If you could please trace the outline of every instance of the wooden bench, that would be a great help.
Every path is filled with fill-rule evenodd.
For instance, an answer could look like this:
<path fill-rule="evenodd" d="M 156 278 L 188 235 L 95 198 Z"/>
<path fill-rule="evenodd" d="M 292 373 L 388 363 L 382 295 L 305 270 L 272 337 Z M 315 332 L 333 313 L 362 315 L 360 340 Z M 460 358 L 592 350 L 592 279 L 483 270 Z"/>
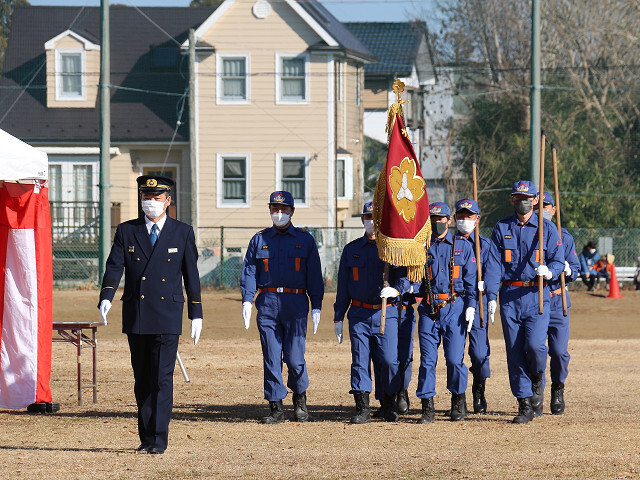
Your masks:
<path fill-rule="evenodd" d="M 82 405 L 82 389 L 89 387 L 93 389 L 93 403 L 97 403 L 97 368 L 96 364 L 97 356 L 97 328 L 104 325 L 100 322 L 53 322 L 53 331 L 58 333 L 59 338 L 52 338 L 53 342 L 68 342 L 76 346 L 77 352 L 77 375 L 78 405 Z M 81 358 L 82 349 L 86 346 L 91 347 L 93 364 L 92 373 L 92 384 L 82 386 L 82 373 Z M 90 336 L 85 335 L 82 330 L 91 330 Z"/>

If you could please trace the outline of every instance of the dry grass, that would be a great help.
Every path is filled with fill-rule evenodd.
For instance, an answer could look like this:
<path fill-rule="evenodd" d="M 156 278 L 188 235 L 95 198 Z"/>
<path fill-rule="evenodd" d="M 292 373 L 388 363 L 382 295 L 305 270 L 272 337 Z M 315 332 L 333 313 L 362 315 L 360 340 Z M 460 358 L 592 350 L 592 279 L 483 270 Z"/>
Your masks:
<path fill-rule="evenodd" d="M 262 426 L 257 420 L 268 411 L 263 399 L 261 354 L 255 321 L 247 332 L 242 328 L 238 292 L 224 291 L 204 294 L 206 327 L 197 348 L 184 335 L 179 348 L 192 382 L 186 385 L 176 368 L 174 406 L 168 451 L 162 457 L 135 453 L 138 443 L 132 380 L 125 337 L 120 332 L 118 301 L 110 315 L 110 325 L 99 330 L 99 402 L 93 405 L 87 389 L 83 407 L 76 404 L 74 348 L 68 344 L 53 344 L 52 386 L 54 399 L 63 405 L 59 415 L 32 415 L 22 411 L 0 411 L 0 466 L 3 478 L 21 479 L 44 478 L 69 479 L 102 478 L 180 479 L 187 478 L 477 478 L 545 479 L 568 478 L 602 479 L 640 478 L 640 432 L 638 402 L 640 395 L 640 316 L 640 292 L 623 291 L 623 300 L 609 300 L 582 292 L 573 293 L 570 375 L 566 385 L 567 412 L 561 416 L 547 415 L 525 426 L 510 424 L 517 405 L 509 391 L 503 342 L 499 325 L 490 326 L 492 377 L 487 383 L 488 415 L 471 415 L 463 422 L 451 423 L 442 414 L 449 401 L 442 355 L 438 367 L 437 421 L 430 425 L 416 425 L 419 404 L 413 392 L 411 413 L 396 424 L 378 422 L 354 427 L 346 423 L 353 410 L 353 398 L 348 394 L 350 355 L 348 339 L 340 346 L 334 341 L 331 316 L 333 295 L 327 295 L 318 335 L 308 337 L 307 355 L 311 384 L 308 393 L 312 422 Z M 97 291 L 55 291 L 54 304 L 55 320 L 97 319 Z M 91 362 L 86 349 L 83 366 L 88 374 Z M 286 414 L 291 415 L 290 396 Z M 415 389 L 416 366 L 411 388 Z M 548 390 L 544 409 L 548 411 Z"/>

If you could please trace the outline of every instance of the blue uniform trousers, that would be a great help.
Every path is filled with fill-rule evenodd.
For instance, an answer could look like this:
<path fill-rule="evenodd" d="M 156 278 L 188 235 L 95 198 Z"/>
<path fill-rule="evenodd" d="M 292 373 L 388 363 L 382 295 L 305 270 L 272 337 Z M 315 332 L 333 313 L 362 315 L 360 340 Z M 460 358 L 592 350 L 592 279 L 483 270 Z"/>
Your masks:
<path fill-rule="evenodd" d="M 461 298 L 437 311 L 435 321 L 428 315 L 429 307 L 421 303 L 418 309 L 418 331 L 420 350 L 420 364 L 416 394 L 418 398 L 425 399 L 432 397 L 436 394 L 436 368 L 439 344 L 442 340 L 447 369 L 447 389 L 454 394 L 464 393 L 467 388 L 468 371 L 463 361 L 464 356 L 465 338 L 464 303 Z"/>
<path fill-rule="evenodd" d="M 480 323 L 479 308 L 476 308 L 475 316 L 471 331 L 469 332 L 468 341 L 469 339 L 468 353 L 470 358 L 471 366 L 469 370 L 472 374 L 475 380 L 479 381 L 490 377 L 490 366 L 489 362 L 490 348 L 488 337 L 488 328 L 489 318 L 487 306 L 487 296 L 483 295 L 484 328 L 480 328 Z"/>
<path fill-rule="evenodd" d="M 264 379 L 264 393 L 266 401 L 276 401 L 284 399 L 288 392 L 284 385 L 282 372 L 283 362 L 287 365 L 288 371 L 287 385 L 295 394 L 303 393 L 308 388 L 309 382 L 306 364 L 304 356 L 309 304 L 308 296 L 302 294 L 261 292 L 256 299 L 257 317 L 257 326 L 259 331 L 263 355 Z"/>
<path fill-rule="evenodd" d="M 513 395 L 518 398 L 532 397 L 532 392 L 530 376 L 543 375 L 546 367 L 547 353 L 546 341 L 550 315 L 549 288 L 545 286 L 544 291 L 543 315 L 538 314 L 538 287 L 519 287 L 504 285 L 500 291 L 500 311 L 506 348 L 510 386 Z"/>
<path fill-rule="evenodd" d="M 163 450 L 167 449 L 168 437 L 168 429 L 171 416 L 173 401 L 173 375 L 176 359 L 179 335 L 173 334 L 128 334 L 128 340 L 134 377 L 134 390 L 138 411 L 138 430 L 141 443 L 156 447 Z"/>
<path fill-rule="evenodd" d="M 563 316 L 561 298 L 559 295 L 553 297 L 550 303 L 551 307 L 548 331 L 548 344 L 550 360 L 550 376 L 552 382 L 557 382 L 564 383 L 568 374 L 568 366 L 570 358 L 568 351 L 568 346 L 570 327 L 569 317 L 570 311 L 569 307 L 567 311 L 567 317 Z"/>
<path fill-rule="evenodd" d="M 400 383 L 398 375 L 398 309 L 396 305 L 388 306 L 386 311 L 385 328 L 385 335 L 379 335 L 381 311 L 351 305 L 347 314 L 352 355 L 351 374 L 351 393 L 366 392 L 372 392 L 372 383 L 370 367 L 370 361 L 373 361 L 376 378 L 376 384 L 381 393 L 394 394 L 400 389 Z"/>

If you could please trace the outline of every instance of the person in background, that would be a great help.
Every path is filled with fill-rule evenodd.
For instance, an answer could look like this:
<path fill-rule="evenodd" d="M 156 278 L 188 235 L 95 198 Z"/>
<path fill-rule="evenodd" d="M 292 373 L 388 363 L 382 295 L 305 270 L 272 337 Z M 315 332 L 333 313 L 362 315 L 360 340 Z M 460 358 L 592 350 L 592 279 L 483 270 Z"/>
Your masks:
<path fill-rule="evenodd" d="M 255 301 L 257 310 L 256 322 L 260 335 L 263 356 L 264 378 L 264 397 L 269 402 L 270 414 L 260 421 L 266 425 L 284 422 L 283 400 L 288 394 L 287 386 L 293 393 L 294 417 L 295 422 L 305 422 L 309 418 L 306 392 L 309 382 L 305 357 L 305 346 L 307 330 L 307 321 L 310 301 L 314 335 L 320 320 L 324 287 L 320 260 L 316 242 L 311 234 L 293 226 L 291 219 L 295 211 L 293 195 L 286 191 L 275 191 L 270 196 L 268 207 L 273 225 L 255 234 L 248 245 L 241 274 L 242 313 L 245 329 L 249 329 L 252 305 L 255 295 L 259 292 Z M 285 388 L 282 374 L 283 362 L 288 366 L 288 380 Z"/>
<path fill-rule="evenodd" d="M 587 291 L 594 291 L 596 287 L 599 277 L 604 275 L 598 275 L 598 270 L 596 270 L 596 263 L 600 260 L 600 256 L 597 251 L 595 243 L 593 241 L 589 241 L 583 248 L 583 249 L 579 256 L 580 266 L 580 275 L 583 282 L 587 287 Z"/>
<path fill-rule="evenodd" d="M 634 276 L 633 283 L 635 286 L 635 290 L 640 290 L 640 256 L 638 256 L 637 259 L 637 267 Z"/>
<path fill-rule="evenodd" d="M 566 293 L 567 317 L 563 313 L 560 278 L 550 281 L 550 318 L 548 330 L 548 345 L 550 361 L 551 395 L 550 410 L 552 414 L 561 414 L 565 411 L 564 392 L 564 384 L 568 374 L 568 368 L 570 357 L 568 346 L 570 329 L 569 322 L 569 310 L 571 303 L 568 289 Z M 566 229 L 562 228 L 561 240 L 563 245 L 565 261 L 564 276 L 567 285 L 577 279 L 580 265 L 575 249 L 575 243 L 573 238 Z M 544 192 L 543 203 L 543 214 L 545 219 L 552 221 L 556 212 L 556 208 L 553 196 L 548 192 Z"/>

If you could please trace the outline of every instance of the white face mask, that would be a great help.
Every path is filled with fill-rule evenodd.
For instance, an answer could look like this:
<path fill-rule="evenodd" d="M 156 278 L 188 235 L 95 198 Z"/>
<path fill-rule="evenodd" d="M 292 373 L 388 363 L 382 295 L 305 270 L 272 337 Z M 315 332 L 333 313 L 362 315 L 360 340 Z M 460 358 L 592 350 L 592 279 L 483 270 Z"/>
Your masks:
<path fill-rule="evenodd" d="M 590 249 L 588 250 L 591 255 L 592 253 L 592 255 L 596 253 L 596 249 Z"/>
<path fill-rule="evenodd" d="M 164 213 L 165 207 L 165 202 L 158 201 L 154 200 L 141 200 L 141 207 L 146 216 L 152 219 L 158 218 Z"/>
<path fill-rule="evenodd" d="M 273 224 L 277 227 L 282 227 L 289 223 L 291 216 L 288 214 L 280 212 L 276 213 L 271 213 L 271 217 Z"/>
<path fill-rule="evenodd" d="M 474 230 L 475 226 L 475 221 L 473 220 L 456 220 L 456 226 L 458 230 L 458 231 L 464 235 L 466 235 L 470 233 Z"/>
<path fill-rule="evenodd" d="M 553 216 L 551 212 L 544 210 L 543 211 L 543 218 L 550 221 L 552 220 L 552 216 Z"/>
<path fill-rule="evenodd" d="M 374 227 L 373 220 L 371 219 L 364 219 L 363 221 L 365 230 L 368 235 L 373 235 L 374 233 Z"/>

